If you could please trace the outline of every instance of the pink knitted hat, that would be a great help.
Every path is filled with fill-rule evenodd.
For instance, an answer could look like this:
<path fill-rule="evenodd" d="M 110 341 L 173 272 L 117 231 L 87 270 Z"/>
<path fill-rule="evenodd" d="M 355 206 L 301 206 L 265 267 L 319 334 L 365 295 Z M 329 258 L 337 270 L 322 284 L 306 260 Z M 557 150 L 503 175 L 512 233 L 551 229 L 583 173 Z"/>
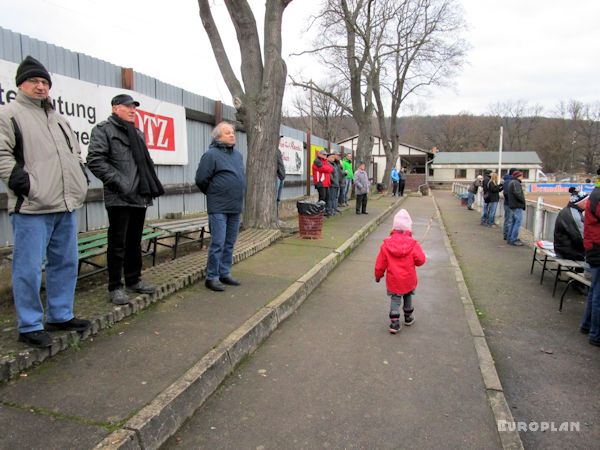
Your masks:
<path fill-rule="evenodd" d="M 401 209 L 394 217 L 393 225 L 393 229 L 396 230 L 408 231 L 412 231 L 412 220 L 409 214 L 405 209 Z"/>

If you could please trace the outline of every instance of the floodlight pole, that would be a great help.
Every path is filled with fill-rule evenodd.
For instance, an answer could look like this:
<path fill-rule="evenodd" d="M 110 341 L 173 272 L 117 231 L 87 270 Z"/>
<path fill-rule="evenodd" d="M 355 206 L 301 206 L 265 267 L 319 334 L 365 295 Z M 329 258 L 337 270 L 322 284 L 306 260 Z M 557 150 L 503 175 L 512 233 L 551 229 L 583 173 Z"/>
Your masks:
<path fill-rule="evenodd" d="M 499 145 L 498 168 L 498 175 L 499 179 L 502 179 L 501 166 L 502 168 L 502 159 L 503 139 L 503 126 L 501 126 L 500 129 Z"/>

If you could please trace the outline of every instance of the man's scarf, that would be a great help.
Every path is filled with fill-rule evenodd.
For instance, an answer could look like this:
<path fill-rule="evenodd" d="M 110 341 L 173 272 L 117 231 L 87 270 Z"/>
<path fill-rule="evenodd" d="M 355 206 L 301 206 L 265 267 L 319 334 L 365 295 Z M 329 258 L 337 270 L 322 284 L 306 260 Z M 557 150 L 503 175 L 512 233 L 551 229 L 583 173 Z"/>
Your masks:
<path fill-rule="evenodd" d="M 115 121 L 126 128 L 130 144 L 131 152 L 138 170 L 139 179 L 138 192 L 140 195 L 153 198 L 156 198 L 164 194 L 164 189 L 156 174 L 153 163 L 150 157 L 148 149 L 144 140 L 140 137 L 134 124 L 123 120 L 113 113 Z"/>

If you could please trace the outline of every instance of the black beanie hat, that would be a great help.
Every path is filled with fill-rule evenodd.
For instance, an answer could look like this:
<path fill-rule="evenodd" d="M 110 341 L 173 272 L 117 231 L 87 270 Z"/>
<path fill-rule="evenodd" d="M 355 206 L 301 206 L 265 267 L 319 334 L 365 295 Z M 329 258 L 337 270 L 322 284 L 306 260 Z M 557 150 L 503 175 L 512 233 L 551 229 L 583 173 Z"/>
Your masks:
<path fill-rule="evenodd" d="M 27 56 L 20 64 L 17 69 L 16 76 L 16 85 L 19 86 L 25 81 L 29 78 L 38 77 L 45 78 L 49 83 L 50 88 L 52 84 L 51 78 L 49 73 L 43 65 L 37 60 L 31 56 Z"/>

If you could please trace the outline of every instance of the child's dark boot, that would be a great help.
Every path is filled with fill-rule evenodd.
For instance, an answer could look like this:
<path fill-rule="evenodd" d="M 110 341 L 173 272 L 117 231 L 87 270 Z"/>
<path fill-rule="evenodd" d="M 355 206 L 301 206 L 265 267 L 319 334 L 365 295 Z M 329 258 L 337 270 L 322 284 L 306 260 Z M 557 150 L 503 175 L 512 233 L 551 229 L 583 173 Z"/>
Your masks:
<path fill-rule="evenodd" d="M 412 309 L 408 311 L 405 310 L 404 313 L 404 322 L 406 326 L 410 326 L 415 323 L 414 322 L 415 320 L 413 314 L 414 309 Z"/>
<path fill-rule="evenodd" d="M 400 316 L 401 315 L 397 314 L 390 313 L 389 318 L 390 316 L 391 322 L 389 326 L 389 332 L 393 334 L 397 334 L 400 330 L 401 326 L 400 321 Z"/>

